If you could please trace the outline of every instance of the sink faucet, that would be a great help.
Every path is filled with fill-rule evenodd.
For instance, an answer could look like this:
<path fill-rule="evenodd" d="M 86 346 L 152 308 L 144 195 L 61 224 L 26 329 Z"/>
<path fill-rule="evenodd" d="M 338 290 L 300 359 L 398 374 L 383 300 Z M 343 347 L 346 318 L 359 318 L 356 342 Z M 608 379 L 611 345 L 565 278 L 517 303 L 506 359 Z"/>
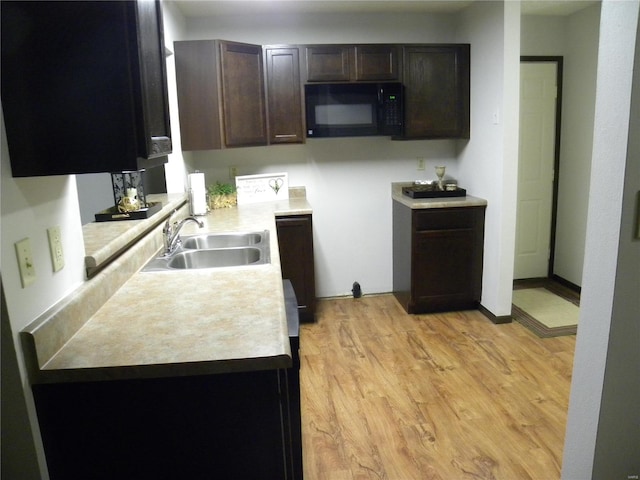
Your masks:
<path fill-rule="evenodd" d="M 187 217 L 178 222 L 171 223 L 173 212 L 167 220 L 163 229 L 164 251 L 165 256 L 169 255 L 174 252 L 181 242 L 178 234 L 186 222 L 192 221 L 198 224 L 201 229 L 204 225 L 203 222 L 192 216 Z"/>

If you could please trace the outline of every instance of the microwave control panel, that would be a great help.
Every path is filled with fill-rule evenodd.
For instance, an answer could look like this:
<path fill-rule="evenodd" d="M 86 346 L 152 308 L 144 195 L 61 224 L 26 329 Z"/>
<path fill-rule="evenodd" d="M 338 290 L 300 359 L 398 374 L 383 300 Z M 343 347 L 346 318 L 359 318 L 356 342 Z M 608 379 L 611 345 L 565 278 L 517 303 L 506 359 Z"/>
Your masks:
<path fill-rule="evenodd" d="M 401 98 L 398 94 L 392 93 L 383 93 L 384 117 L 383 121 L 386 126 L 402 126 L 402 111 Z"/>
<path fill-rule="evenodd" d="M 382 100 L 379 119 L 381 133 L 388 135 L 398 135 L 402 133 L 403 117 L 402 85 L 399 83 L 380 84 L 379 99 Z"/>

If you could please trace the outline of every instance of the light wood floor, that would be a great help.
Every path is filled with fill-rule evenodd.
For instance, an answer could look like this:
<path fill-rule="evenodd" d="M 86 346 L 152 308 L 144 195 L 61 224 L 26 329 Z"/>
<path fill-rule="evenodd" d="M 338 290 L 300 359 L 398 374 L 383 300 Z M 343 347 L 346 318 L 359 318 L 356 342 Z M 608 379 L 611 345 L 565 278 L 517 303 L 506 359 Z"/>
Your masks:
<path fill-rule="evenodd" d="M 540 339 L 518 323 L 495 325 L 477 311 L 424 315 L 407 315 L 390 295 L 320 300 L 316 323 L 301 325 L 301 374 L 304 469 L 306 480 L 387 479 L 391 480 L 430 479 L 558 479 L 560 472 L 575 341 L 574 336 Z"/>

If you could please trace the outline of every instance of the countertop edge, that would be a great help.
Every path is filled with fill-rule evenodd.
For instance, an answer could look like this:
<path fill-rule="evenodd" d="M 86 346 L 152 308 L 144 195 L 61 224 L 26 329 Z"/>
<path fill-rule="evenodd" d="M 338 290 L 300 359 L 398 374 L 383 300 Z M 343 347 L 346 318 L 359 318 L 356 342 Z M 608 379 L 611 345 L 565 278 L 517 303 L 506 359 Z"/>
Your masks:
<path fill-rule="evenodd" d="M 259 357 L 240 359 L 205 361 L 197 362 L 171 363 L 151 365 L 133 365 L 95 368 L 57 369 L 41 369 L 37 372 L 37 376 L 32 383 L 41 384 L 67 383 L 124 380 L 176 377 L 198 376 L 255 371 L 259 371 L 290 368 L 292 364 L 291 356 L 284 354 L 267 357 Z"/>
<path fill-rule="evenodd" d="M 392 185 L 392 199 L 412 209 L 422 209 L 445 208 L 485 206 L 486 208 L 488 202 L 484 199 L 468 195 L 464 197 L 421 198 L 412 198 L 407 196 L 402 193 L 402 187 L 411 186 L 414 182 L 394 182 Z"/>
<path fill-rule="evenodd" d="M 182 207 L 187 201 L 187 194 L 149 194 L 147 200 L 151 202 L 162 202 L 162 208 L 149 218 L 138 220 L 124 220 L 108 222 L 93 222 L 83 225 L 83 237 L 85 248 L 85 266 L 89 275 L 105 266 L 120 253 L 148 233 L 169 216 L 173 211 Z"/>

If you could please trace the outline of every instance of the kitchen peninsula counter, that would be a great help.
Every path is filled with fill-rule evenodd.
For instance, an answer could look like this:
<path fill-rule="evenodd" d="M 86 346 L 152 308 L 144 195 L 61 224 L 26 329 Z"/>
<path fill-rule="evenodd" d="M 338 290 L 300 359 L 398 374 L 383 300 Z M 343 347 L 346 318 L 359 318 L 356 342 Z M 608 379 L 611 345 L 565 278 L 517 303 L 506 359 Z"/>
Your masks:
<path fill-rule="evenodd" d="M 162 222 L 142 239 L 83 285 L 64 305 L 34 322 L 22 332 L 27 360 L 34 383 L 46 383 L 196 375 L 287 368 L 292 364 L 285 312 L 275 216 L 309 214 L 313 212 L 305 198 L 292 197 L 288 200 L 259 203 L 215 210 L 200 218 L 205 226 L 201 229 L 192 221 L 184 225 L 181 235 L 221 232 L 243 232 L 269 230 L 271 263 L 263 265 L 153 272 L 140 271 L 148 260 L 157 255 L 162 243 Z M 93 299 L 91 287 L 109 286 L 110 278 L 119 275 L 129 275 L 120 287 L 87 318 L 75 319 Z M 186 216 L 185 205 L 175 218 Z"/>

